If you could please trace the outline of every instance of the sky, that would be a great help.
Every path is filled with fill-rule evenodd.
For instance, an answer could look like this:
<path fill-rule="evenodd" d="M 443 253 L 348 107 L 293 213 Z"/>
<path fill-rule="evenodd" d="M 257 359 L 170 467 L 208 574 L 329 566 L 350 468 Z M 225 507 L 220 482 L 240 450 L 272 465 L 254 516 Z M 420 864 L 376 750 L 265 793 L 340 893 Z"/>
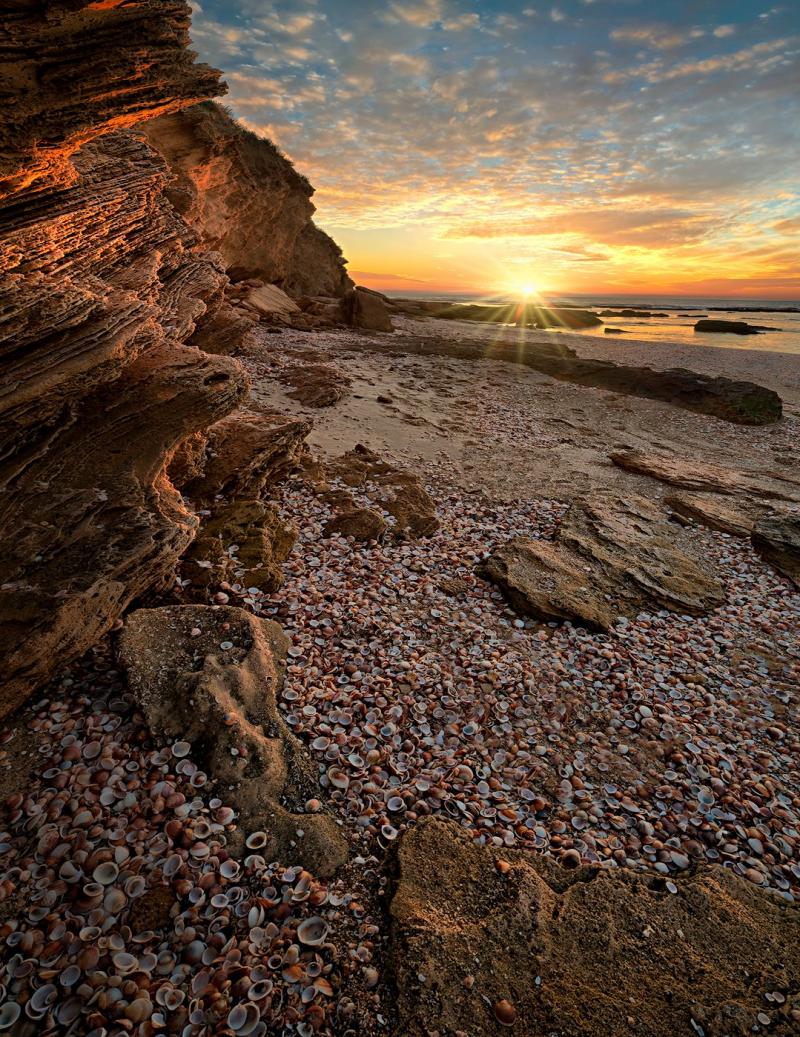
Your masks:
<path fill-rule="evenodd" d="M 192 40 L 202 59 L 222 69 L 230 90 L 225 102 L 249 128 L 272 139 L 316 187 L 317 222 L 343 246 L 355 281 L 380 290 L 493 294 L 531 289 L 552 294 L 672 294 L 793 300 L 800 298 L 800 0 L 555 0 L 485 0 L 200 0 L 194 7 Z"/>

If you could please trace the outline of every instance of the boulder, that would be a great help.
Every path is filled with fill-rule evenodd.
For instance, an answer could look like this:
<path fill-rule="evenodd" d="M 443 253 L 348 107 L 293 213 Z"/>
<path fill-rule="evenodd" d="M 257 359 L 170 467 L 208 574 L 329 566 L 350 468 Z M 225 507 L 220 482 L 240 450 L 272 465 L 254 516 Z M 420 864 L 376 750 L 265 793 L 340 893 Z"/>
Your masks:
<path fill-rule="evenodd" d="M 752 544 L 759 554 L 800 589 L 800 507 L 773 511 L 756 521 L 752 534 Z"/>
<path fill-rule="evenodd" d="M 305 438 L 311 428 L 311 422 L 291 419 L 272 411 L 259 409 L 252 403 L 211 426 L 200 459 L 196 461 L 195 469 L 201 471 L 180 486 L 184 496 L 196 502 L 208 502 L 216 496 L 258 498 L 266 488 L 286 476 L 305 449 Z M 181 465 L 185 469 L 185 459 L 181 458 Z"/>
<path fill-rule="evenodd" d="M 332 406 L 346 396 L 352 380 L 338 369 L 324 364 L 304 363 L 283 368 L 278 378 L 281 382 L 291 387 L 287 395 L 307 407 L 320 408 Z"/>
<path fill-rule="evenodd" d="M 283 316 L 290 316 L 301 312 L 297 303 L 280 288 L 273 284 L 262 284 L 247 289 L 242 298 L 243 304 L 257 315 L 264 316 L 278 315 Z"/>
<path fill-rule="evenodd" d="M 361 287 L 357 287 L 346 294 L 342 301 L 342 310 L 345 322 L 354 327 L 361 329 L 374 331 L 389 332 L 394 330 L 389 312 L 383 300 L 379 295 Z"/>
<path fill-rule="evenodd" d="M 609 630 L 618 617 L 665 609 L 678 613 L 705 614 L 725 601 L 721 584 L 694 555 L 680 528 L 665 521 L 660 508 L 645 498 L 598 494 L 572 504 L 554 542 L 515 537 L 495 550 L 478 568 L 478 574 L 496 584 L 517 612 L 545 621 L 571 620 L 593 629 Z"/>
<path fill-rule="evenodd" d="M 316 492 L 328 492 L 328 487 L 322 488 L 319 484 L 319 474 L 329 479 L 338 479 L 352 487 L 366 487 L 369 493 L 373 484 L 377 488 L 376 501 L 382 511 L 388 512 L 395 520 L 391 532 L 402 537 L 416 537 L 432 535 L 440 527 L 434 502 L 423 486 L 419 477 L 413 473 L 397 468 L 360 443 L 354 449 L 324 464 L 322 473 L 317 473 Z"/>
<path fill-rule="evenodd" d="M 338 514 L 328 521 L 323 528 L 323 535 L 327 537 L 337 534 L 344 537 L 351 537 L 357 541 L 366 541 L 379 539 L 386 530 L 386 522 L 378 512 L 367 508 L 359 508 Z"/>
<path fill-rule="evenodd" d="M 266 859 L 279 859 L 287 865 L 300 863 L 323 877 L 331 875 L 347 858 L 347 843 L 331 816 L 325 813 L 304 813 L 304 804 L 319 793 L 315 768 L 285 723 L 275 701 L 281 686 L 288 643 L 279 626 L 236 608 L 188 605 L 135 611 L 128 617 L 119 637 L 119 657 L 130 686 L 154 737 L 165 744 L 188 741 L 193 761 L 207 773 L 212 787 L 239 812 L 240 839 L 255 831 L 265 831 L 268 844 L 259 851 Z"/>
<path fill-rule="evenodd" d="M 207 589 L 218 589 L 221 584 L 238 582 L 247 588 L 254 587 L 266 593 L 274 593 L 283 583 L 281 564 L 289 557 L 298 532 L 295 527 L 281 520 L 276 509 L 259 500 L 238 498 L 214 508 L 211 516 L 204 519 L 198 534 L 181 560 L 180 576 L 191 581 L 184 591 L 188 598 L 205 600 Z"/>
<path fill-rule="evenodd" d="M 411 826 L 400 838 L 393 867 L 388 964 L 396 988 L 397 1033 L 407 1037 L 430 1037 L 432 1023 L 437 1033 L 500 1037 L 502 1033 L 580 1037 L 675 1037 L 679 1035 L 751 1035 L 757 1012 L 768 1012 L 771 1031 L 787 1037 L 796 1031 L 791 1003 L 766 1005 L 764 992 L 785 990 L 800 968 L 799 912 L 723 867 L 701 867 L 674 879 L 674 894 L 657 873 L 585 866 L 569 871 L 548 857 L 519 850 L 480 847 L 457 823 L 428 817 Z"/>

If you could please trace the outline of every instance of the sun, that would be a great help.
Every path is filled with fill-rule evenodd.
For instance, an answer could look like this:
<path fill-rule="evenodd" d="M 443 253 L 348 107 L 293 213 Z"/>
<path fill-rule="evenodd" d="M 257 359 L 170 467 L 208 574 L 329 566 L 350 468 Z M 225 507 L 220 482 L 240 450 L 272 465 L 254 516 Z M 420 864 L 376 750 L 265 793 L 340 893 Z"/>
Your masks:
<path fill-rule="evenodd" d="M 536 287 L 532 282 L 526 282 L 520 285 L 520 292 L 524 298 L 528 298 L 534 295 L 538 294 Z"/>

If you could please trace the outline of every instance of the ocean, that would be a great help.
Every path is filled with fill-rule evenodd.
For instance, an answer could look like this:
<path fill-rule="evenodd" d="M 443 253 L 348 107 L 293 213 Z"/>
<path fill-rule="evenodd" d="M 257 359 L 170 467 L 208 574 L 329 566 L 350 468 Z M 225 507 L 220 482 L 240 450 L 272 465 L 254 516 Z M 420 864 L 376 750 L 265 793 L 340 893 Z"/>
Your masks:
<path fill-rule="evenodd" d="M 639 341 L 666 342 L 800 354 L 800 302 L 773 300 L 737 300 L 694 297 L 617 295 L 601 295 L 548 296 L 543 302 L 549 306 L 572 305 L 598 313 L 604 309 L 643 308 L 666 316 L 650 317 L 603 317 L 604 325 L 579 331 L 570 330 L 568 334 L 612 339 L 605 332 L 605 326 L 623 329 L 627 334 L 618 336 L 620 341 L 630 338 Z M 729 320 L 736 320 L 777 329 L 750 336 L 722 333 L 699 333 L 694 331 L 694 324 L 700 316 Z M 486 298 L 462 293 L 404 292 L 386 292 L 390 296 L 424 299 L 446 299 L 456 302 L 491 302 L 514 301 L 500 297 Z M 798 312 L 779 312 L 793 308 Z"/>

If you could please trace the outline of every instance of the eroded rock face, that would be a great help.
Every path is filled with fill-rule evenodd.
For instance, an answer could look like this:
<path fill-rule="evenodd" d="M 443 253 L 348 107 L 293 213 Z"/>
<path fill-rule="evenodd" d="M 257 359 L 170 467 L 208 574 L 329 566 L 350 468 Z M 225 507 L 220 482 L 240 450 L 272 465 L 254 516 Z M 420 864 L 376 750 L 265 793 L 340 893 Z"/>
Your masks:
<path fill-rule="evenodd" d="M 3 293 L 0 335 L 0 657 L 0 714 L 16 706 L 31 690 L 105 632 L 135 596 L 168 580 L 178 557 L 195 533 L 196 521 L 166 475 L 166 460 L 184 439 L 230 412 L 247 390 L 247 376 L 234 360 L 209 356 L 186 344 L 219 309 L 226 279 L 217 256 L 196 249 L 194 238 L 163 195 L 169 172 L 151 147 L 123 127 L 194 102 L 221 89 L 215 70 L 196 65 L 186 48 L 190 9 L 185 2 L 91 3 L 72 0 L 49 4 L 18 3 L 4 22 L 13 44 L 0 53 L 8 95 L 0 119 L 0 138 L 3 142 L 0 265 Z"/>
<path fill-rule="evenodd" d="M 261 830 L 269 836 L 261 855 L 291 863 L 300 862 L 322 876 L 329 876 L 347 857 L 347 844 L 332 818 L 324 813 L 305 813 L 304 804 L 318 792 L 315 769 L 277 710 L 276 697 L 282 681 L 287 642 L 279 626 L 233 607 L 184 606 L 137 610 L 128 617 L 119 639 L 119 657 L 154 737 L 165 742 L 186 741 L 212 781 L 238 810 L 242 836 Z"/>
<path fill-rule="evenodd" d="M 772 513 L 761 518 L 756 522 L 752 534 L 752 543 L 755 548 L 774 568 L 787 577 L 800 589 L 800 508 L 792 508 Z"/>
<path fill-rule="evenodd" d="M 545 621 L 572 620 L 594 629 L 609 630 L 619 616 L 634 616 L 640 612 L 664 609 L 679 613 L 702 614 L 724 602 L 724 592 L 718 580 L 707 572 L 699 560 L 692 555 L 679 527 L 666 523 L 662 511 L 646 498 L 597 494 L 572 504 L 554 542 L 517 537 L 498 548 L 478 568 L 479 575 L 497 584 L 516 611 Z"/>
<path fill-rule="evenodd" d="M 799 910 L 774 899 L 724 868 L 706 867 L 675 881 L 677 893 L 668 893 L 660 876 L 621 869 L 581 868 L 568 872 L 544 856 L 478 847 L 456 823 L 425 818 L 403 834 L 397 854 L 395 891 L 391 904 L 390 960 L 397 986 L 398 1032 L 411 1037 L 428 1037 L 433 1019 L 439 1033 L 465 1033 L 479 1037 L 508 1033 L 622 1037 L 631 1033 L 659 1037 L 705 1032 L 741 1037 L 752 1032 L 756 1013 L 765 1010 L 764 992 L 786 989 L 800 966 Z M 787 1036 L 797 1027 L 788 1006 L 770 1007 L 770 1031 Z M 497 1016 L 510 1017 L 509 1007 L 517 1018 L 512 1029 L 502 1025 Z"/>
<path fill-rule="evenodd" d="M 266 488 L 285 476 L 305 449 L 305 439 L 311 428 L 311 422 L 288 418 L 284 415 L 259 408 L 252 402 L 211 426 L 205 440 L 192 443 L 173 462 L 178 472 L 174 476 L 186 497 L 197 502 L 212 501 L 216 496 L 258 498 Z"/>
<path fill-rule="evenodd" d="M 204 103 L 148 123 L 143 129 L 149 141 L 167 161 L 174 175 L 168 194 L 179 212 L 209 248 L 220 252 L 233 280 L 256 278 L 279 285 L 291 294 L 342 296 L 351 286 L 342 254 L 335 242 L 310 221 L 315 209 L 310 199 L 314 189 L 272 143 L 243 128 L 217 104 Z"/>

